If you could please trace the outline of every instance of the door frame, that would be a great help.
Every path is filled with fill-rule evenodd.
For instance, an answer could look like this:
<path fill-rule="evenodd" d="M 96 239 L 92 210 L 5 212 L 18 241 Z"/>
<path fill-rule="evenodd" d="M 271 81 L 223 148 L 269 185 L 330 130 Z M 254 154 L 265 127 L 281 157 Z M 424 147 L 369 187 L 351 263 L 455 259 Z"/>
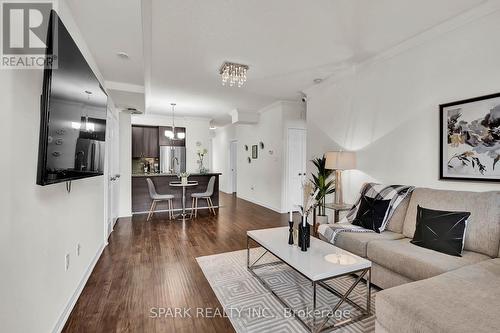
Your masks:
<path fill-rule="evenodd" d="M 107 112 L 106 157 L 104 177 L 104 200 L 105 198 L 104 236 L 106 245 L 109 236 L 113 230 L 114 226 L 118 219 L 119 211 L 119 178 L 110 179 L 120 173 L 119 172 L 119 118 L 116 111 L 108 107 Z M 112 126 L 113 138 L 109 136 L 111 132 L 110 127 Z M 112 193 L 109 192 L 112 185 L 114 187 Z M 110 117 L 113 121 L 110 122 Z M 112 206 L 113 203 L 115 207 Z"/>
<path fill-rule="evenodd" d="M 290 198 L 289 194 L 290 184 L 290 167 L 289 163 L 290 141 L 290 130 L 298 130 L 303 131 L 305 136 L 304 139 L 304 171 L 307 176 L 307 129 L 299 127 L 288 127 L 286 130 L 286 148 L 285 157 L 283 162 L 285 171 L 284 188 L 284 199 L 285 211 L 291 208 Z M 298 211 L 295 208 L 294 211 Z"/>
<path fill-rule="evenodd" d="M 237 193 L 237 184 L 238 162 L 238 153 L 237 155 L 238 147 L 238 140 L 231 140 L 229 143 L 229 149 L 228 170 L 230 171 L 229 184 L 230 182 L 229 193 L 232 194 Z M 234 161 L 234 168 L 231 172 L 231 167 L 233 163 Z M 232 148 L 234 144 L 234 154 Z"/>

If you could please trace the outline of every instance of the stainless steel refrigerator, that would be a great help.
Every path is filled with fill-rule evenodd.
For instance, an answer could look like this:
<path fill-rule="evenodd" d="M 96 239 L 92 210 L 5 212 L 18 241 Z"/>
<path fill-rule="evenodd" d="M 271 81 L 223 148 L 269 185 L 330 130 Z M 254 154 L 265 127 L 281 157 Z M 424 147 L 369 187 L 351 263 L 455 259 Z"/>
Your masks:
<path fill-rule="evenodd" d="M 97 140 L 78 138 L 75 149 L 75 164 L 74 169 L 77 171 L 87 171 L 103 173 L 104 172 L 105 154 L 105 142 Z"/>
<path fill-rule="evenodd" d="M 186 148 L 177 146 L 160 146 L 160 169 L 161 173 L 172 173 L 176 174 L 186 171 Z"/>

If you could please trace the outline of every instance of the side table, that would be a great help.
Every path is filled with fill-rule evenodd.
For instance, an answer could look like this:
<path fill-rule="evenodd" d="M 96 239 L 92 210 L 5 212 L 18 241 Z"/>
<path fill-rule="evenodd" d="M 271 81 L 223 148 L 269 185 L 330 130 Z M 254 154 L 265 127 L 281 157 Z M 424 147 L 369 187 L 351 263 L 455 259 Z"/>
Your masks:
<path fill-rule="evenodd" d="M 329 203 L 325 205 L 326 210 L 327 209 L 329 209 L 334 211 L 334 219 L 333 223 L 338 223 L 340 220 L 340 212 L 343 211 L 349 211 L 353 206 L 353 204 L 341 204 L 343 205 L 333 203 Z"/>

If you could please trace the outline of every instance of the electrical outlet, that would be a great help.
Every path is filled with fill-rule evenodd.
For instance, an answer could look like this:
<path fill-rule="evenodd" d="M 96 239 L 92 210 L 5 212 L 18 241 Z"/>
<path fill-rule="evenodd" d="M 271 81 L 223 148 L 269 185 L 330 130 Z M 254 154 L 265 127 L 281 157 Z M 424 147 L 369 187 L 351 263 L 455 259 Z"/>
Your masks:
<path fill-rule="evenodd" d="M 77 256 L 80 256 L 81 250 L 81 244 L 79 243 L 78 242 L 76 250 Z"/>
<path fill-rule="evenodd" d="M 69 270 L 70 260 L 70 255 L 69 253 L 65 255 L 65 271 L 68 271 Z"/>

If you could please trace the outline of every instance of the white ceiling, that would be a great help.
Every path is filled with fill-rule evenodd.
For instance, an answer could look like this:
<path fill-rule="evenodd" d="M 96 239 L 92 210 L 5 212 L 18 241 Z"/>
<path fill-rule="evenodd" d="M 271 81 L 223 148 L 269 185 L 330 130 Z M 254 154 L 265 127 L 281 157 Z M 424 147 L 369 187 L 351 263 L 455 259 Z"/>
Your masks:
<path fill-rule="evenodd" d="M 222 119 L 232 109 L 254 111 L 279 99 L 300 100 L 300 91 L 312 85 L 315 78 L 326 78 L 356 62 L 360 62 L 485 2 L 485 0 L 270 0 L 151 0 L 151 11 L 141 13 L 141 2 L 137 0 L 69 0 L 76 20 L 106 80 L 144 86 L 144 67 L 152 73 L 146 85 L 147 112 L 169 114 L 171 101 L 177 103 L 176 114 Z M 226 60 L 250 65 L 247 84 L 241 88 L 222 87 L 218 73 L 219 66 Z M 131 59 L 124 61 L 115 55 L 119 51 L 130 53 Z M 142 19 L 151 20 L 151 32 L 142 29 Z M 143 52 L 143 41 L 151 38 L 151 49 Z"/>

